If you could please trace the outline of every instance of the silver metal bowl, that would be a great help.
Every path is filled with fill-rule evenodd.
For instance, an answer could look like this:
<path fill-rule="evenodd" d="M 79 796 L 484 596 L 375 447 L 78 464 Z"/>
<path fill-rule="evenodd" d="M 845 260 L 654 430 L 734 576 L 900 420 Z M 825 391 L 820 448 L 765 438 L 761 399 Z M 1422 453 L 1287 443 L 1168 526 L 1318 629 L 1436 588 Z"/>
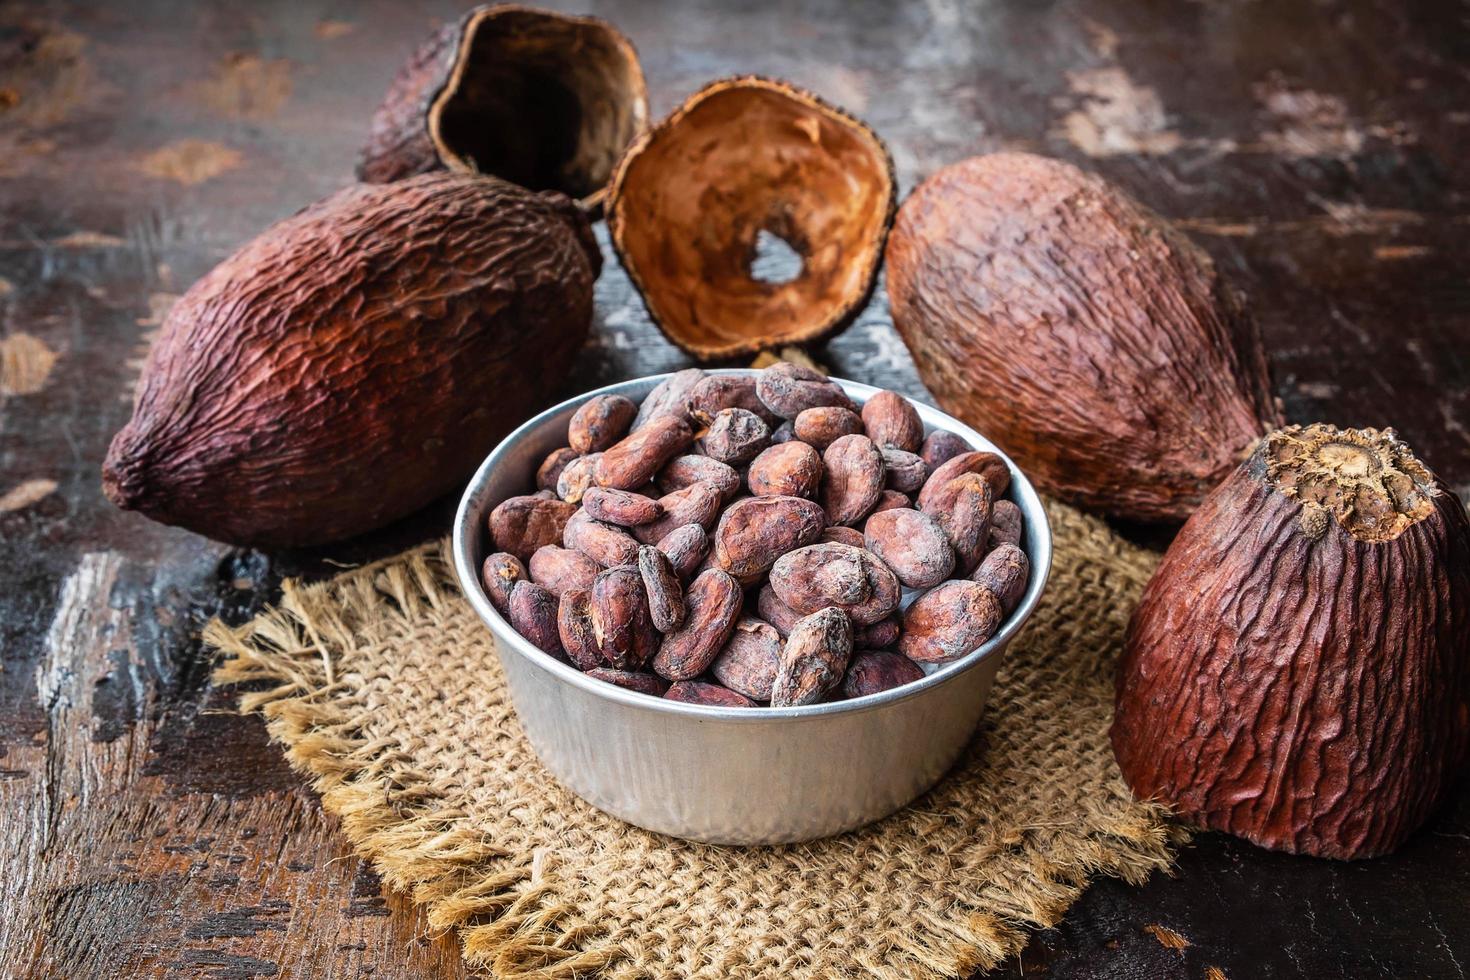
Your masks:
<path fill-rule="evenodd" d="M 1031 577 L 1024 597 L 995 637 L 959 660 L 908 686 L 854 700 L 787 708 L 718 708 L 667 701 L 601 682 L 549 657 L 520 636 L 488 601 L 478 575 L 488 545 L 487 516 L 500 501 L 533 488 L 535 468 L 548 453 L 565 444 L 568 421 L 579 405 L 598 394 L 620 394 L 640 402 L 664 376 L 656 376 L 607 386 L 550 408 L 515 430 L 487 458 L 466 488 L 454 521 L 453 548 L 458 581 L 475 610 L 492 632 L 518 717 L 542 763 L 562 784 L 599 809 L 637 826 L 681 838 L 727 844 L 769 844 L 809 840 L 849 830 L 891 814 L 931 787 L 955 761 L 980 719 L 1004 650 L 1031 614 L 1045 586 L 1051 563 L 1051 534 L 1043 508 L 1030 482 L 1007 457 L 1012 479 L 1009 496 L 1023 511 Z M 972 429 L 934 408 L 915 403 L 927 430 L 948 429 L 980 449 L 1005 454 Z M 859 404 L 880 389 L 836 379 Z M 710 373 L 751 374 L 745 369 Z"/>

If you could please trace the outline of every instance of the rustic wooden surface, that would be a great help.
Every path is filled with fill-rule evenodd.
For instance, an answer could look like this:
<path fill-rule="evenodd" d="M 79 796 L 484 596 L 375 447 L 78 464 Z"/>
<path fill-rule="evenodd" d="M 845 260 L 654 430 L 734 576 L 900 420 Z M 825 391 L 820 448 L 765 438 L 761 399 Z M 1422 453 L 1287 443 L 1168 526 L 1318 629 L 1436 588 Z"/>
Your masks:
<path fill-rule="evenodd" d="M 453 937 L 431 937 L 409 903 L 383 892 L 252 720 L 225 713 L 229 698 L 211 689 L 195 631 L 211 615 L 240 621 L 269 600 L 283 574 L 326 575 L 334 563 L 379 555 L 444 528 L 447 503 L 366 540 L 313 552 L 268 555 L 238 551 L 110 509 L 98 490 L 99 460 L 126 414 L 140 354 L 172 299 L 245 237 L 347 181 L 371 111 L 401 57 L 457 4 L 298 0 L 243 3 L 139 0 L 126 4 L 0 4 L 0 811 L 0 976 L 417 977 L 462 975 Z M 607 2 L 593 4 L 640 44 L 657 114 L 713 76 L 752 71 L 787 76 L 862 114 L 891 141 L 904 189 L 941 164 L 978 151 L 1017 146 L 1063 156 L 1101 171 L 1189 230 L 1255 298 L 1279 390 L 1292 419 L 1397 426 L 1463 496 L 1470 482 L 1470 35 L 1465 6 L 1445 0 L 1340 1 L 932 0 L 925 4 Z M 1178 873 L 1135 888 L 1105 880 L 999 975 L 1107 977 L 1463 977 L 1470 954 L 1470 791 L 1396 856 L 1350 866 L 1269 854 L 1230 839 L 1206 836 L 1183 855 Z M 656 334 L 614 263 L 598 283 L 599 323 L 567 391 L 684 363 Z M 843 375 L 923 393 L 879 297 L 856 326 L 818 355 Z"/>

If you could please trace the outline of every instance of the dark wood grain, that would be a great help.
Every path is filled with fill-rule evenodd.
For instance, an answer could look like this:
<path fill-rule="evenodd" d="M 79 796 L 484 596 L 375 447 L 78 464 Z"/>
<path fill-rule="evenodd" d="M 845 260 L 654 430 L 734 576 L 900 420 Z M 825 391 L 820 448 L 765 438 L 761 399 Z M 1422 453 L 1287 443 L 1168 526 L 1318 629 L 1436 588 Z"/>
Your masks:
<path fill-rule="evenodd" d="M 270 600 L 283 575 L 320 576 L 443 530 L 449 501 L 364 540 L 310 552 L 241 552 L 113 510 L 98 490 L 106 442 L 126 418 L 140 355 L 172 297 L 264 225 L 345 184 L 374 106 L 400 61 L 457 3 L 141 1 L 125 4 L 11 2 L 0 7 L 0 722 L 0 969 L 5 976 L 459 976 L 454 938 L 432 936 L 404 897 L 385 896 L 254 721 L 227 713 L 228 696 L 210 689 L 196 628 L 213 614 L 238 622 Z M 1292 420 L 1396 426 L 1451 486 L 1470 492 L 1470 39 L 1463 6 L 1449 0 L 1249 3 L 1232 0 L 1001 0 L 997 2 L 669 4 L 606 0 L 592 10 L 617 22 L 640 46 L 657 116 L 710 78 L 745 71 L 785 76 L 862 115 L 891 143 L 904 191 L 943 163 L 999 147 L 1044 151 L 1101 171 L 1189 232 L 1252 297 L 1262 322 L 1278 392 Z M 1462 977 L 1470 957 L 1470 794 L 1462 787 L 1456 804 L 1394 857 L 1350 866 L 1275 855 L 1210 835 L 1184 853 L 1179 872 L 1139 887 L 1104 880 L 1001 974 L 1106 977 Z M 565 391 L 680 366 L 686 359 L 656 332 L 613 261 L 597 284 L 598 322 Z M 840 374 L 923 395 L 880 293 L 855 325 L 816 355 Z"/>

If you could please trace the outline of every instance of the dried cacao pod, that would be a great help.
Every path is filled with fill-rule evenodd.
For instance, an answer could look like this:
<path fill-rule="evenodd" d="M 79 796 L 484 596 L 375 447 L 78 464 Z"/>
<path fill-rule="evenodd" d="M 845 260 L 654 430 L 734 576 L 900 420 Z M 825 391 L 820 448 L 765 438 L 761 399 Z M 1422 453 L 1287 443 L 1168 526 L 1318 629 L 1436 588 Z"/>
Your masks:
<path fill-rule="evenodd" d="M 1470 750 L 1470 531 L 1464 506 L 1390 430 L 1347 430 L 1315 425 L 1280 429 L 1203 502 L 1172 542 L 1132 617 L 1118 674 L 1112 743 L 1124 776 L 1138 796 L 1165 801 L 1189 822 L 1235 834 L 1268 848 L 1346 860 L 1392 852 L 1429 816 L 1464 769 Z"/>
<path fill-rule="evenodd" d="M 266 548 L 317 544 L 359 534 L 397 519 L 460 485 L 510 427 L 552 394 L 589 328 L 599 255 L 585 217 L 561 195 L 540 195 L 491 178 L 440 172 L 382 186 L 354 185 L 272 226 L 201 279 L 173 306 L 143 370 L 132 418 L 113 440 L 103 470 L 103 489 L 119 506 L 232 543 Z"/>
<path fill-rule="evenodd" d="M 602 20 L 510 5 L 478 6 L 429 37 L 399 71 L 373 118 L 369 137 L 361 153 L 356 173 L 365 182 L 382 183 L 441 169 L 489 174 L 528 188 L 559 190 L 593 208 L 601 200 L 617 157 L 647 124 L 647 93 L 641 66 L 631 43 L 616 29 Z"/>
<path fill-rule="evenodd" d="M 708 85 L 632 144 L 617 165 L 606 206 L 610 234 L 622 264 L 642 296 L 653 321 L 669 339 L 699 360 L 731 358 L 783 345 L 813 342 L 842 330 L 855 319 L 871 295 L 894 202 L 893 166 L 884 144 L 866 125 L 815 97 L 780 81 L 745 76 Z M 803 261 L 798 275 L 782 283 L 756 277 L 750 267 L 761 235 L 782 239 Z"/>
<path fill-rule="evenodd" d="M 1281 418 L 1272 398 L 1259 333 L 1237 294 L 1224 283 L 1208 257 L 1163 220 L 1101 179 L 1062 162 L 1020 153 L 998 153 L 947 166 L 923 182 L 901 207 L 887 247 L 887 282 L 895 325 L 914 356 L 921 377 L 942 407 L 996 439 L 1042 486 L 1085 508 L 1144 521 L 1180 521 L 1235 467 L 1251 445 Z"/>

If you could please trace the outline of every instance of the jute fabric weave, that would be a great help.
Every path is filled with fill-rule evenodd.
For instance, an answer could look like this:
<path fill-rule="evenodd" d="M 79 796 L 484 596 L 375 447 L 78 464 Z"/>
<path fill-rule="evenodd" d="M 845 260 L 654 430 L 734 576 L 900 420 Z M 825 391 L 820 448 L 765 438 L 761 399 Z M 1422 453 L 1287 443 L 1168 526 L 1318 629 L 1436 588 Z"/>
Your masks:
<path fill-rule="evenodd" d="M 1051 505 L 1057 557 L 1045 601 L 1007 653 L 978 733 L 956 769 L 911 806 L 878 824 L 825 841 L 774 848 L 731 848 L 676 841 L 622 824 L 561 789 L 537 762 L 507 698 L 491 637 L 458 592 L 444 544 L 425 546 L 314 586 L 287 585 L 280 605 L 238 629 L 212 623 L 205 637 L 225 655 L 216 680 L 247 685 L 240 710 L 260 713 L 292 764 L 308 776 L 347 837 L 391 885 L 426 905 L 432 927 L 459 929 L 465 960 L 505 977 L 959 977 L 1017 954 L 1030 929 L 1055 924 L 1095 873 L 1136 881 L 1168 865 L 1180 837 L 1159 808 L 1134 801 L 1117 772 L 1107 740 L 1112 698 L 1111 675 L 1127 616 L 1156 559 L 1073 509 Z"/>

